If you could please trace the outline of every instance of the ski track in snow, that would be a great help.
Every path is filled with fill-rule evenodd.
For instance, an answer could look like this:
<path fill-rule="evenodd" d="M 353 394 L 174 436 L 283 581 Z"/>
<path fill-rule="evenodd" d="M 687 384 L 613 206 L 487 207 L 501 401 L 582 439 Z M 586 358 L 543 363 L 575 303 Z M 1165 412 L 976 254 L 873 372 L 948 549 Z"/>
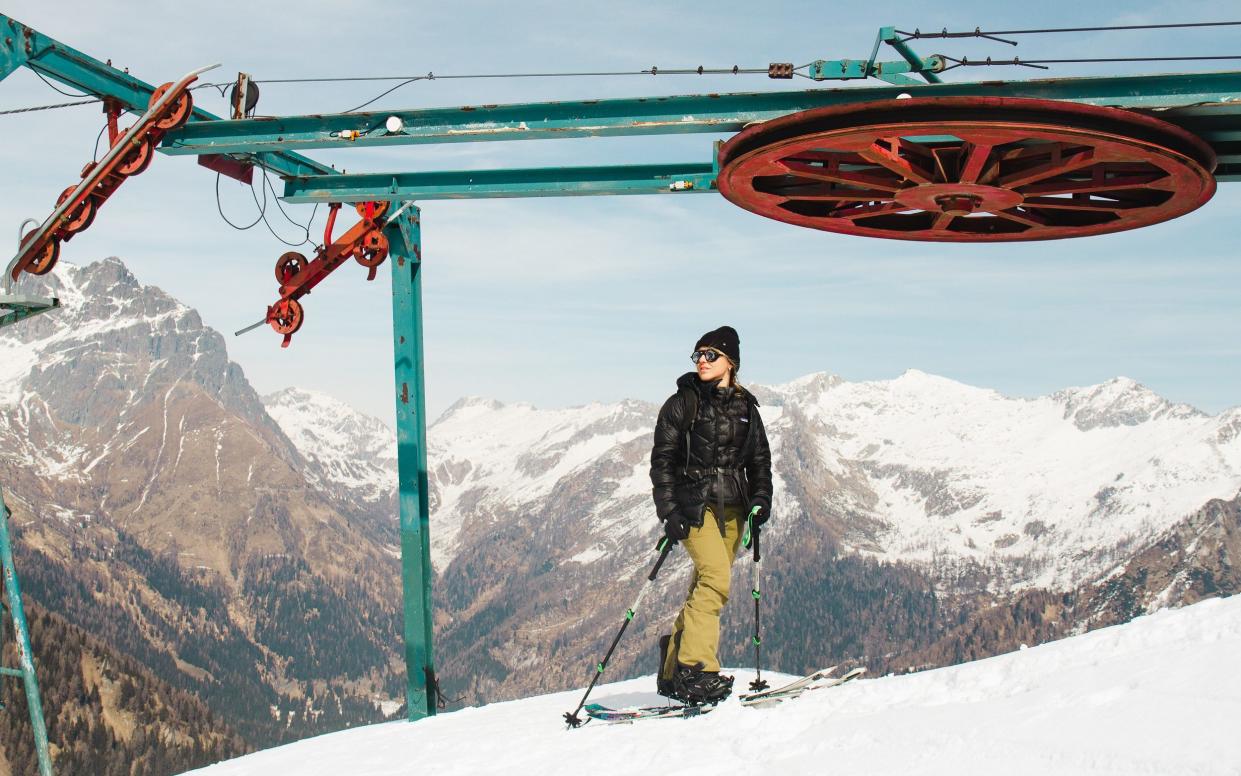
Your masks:
<path fill-rule="evenodd" d="M 747 709 L 728 703 L 706 716 L 566 730 L 560 715 L 575 708 L 583 689 L 447 713 L 415 723 L 391 722 L 325 735 L 193 771 L 196 776 L 257 776 L 283 772 L 305 776 L 392 776 L 425 773 L 447 776 L 490 774 L 684 776 L 707 774 L 847 774 L 851 776 L 1136 776 L 1221 776 L 1241 774 L 1241 739 L 1234 730 L 1241 715 L 1241 674 L 1235 670 L 1236 655 L 1241 653 L 1241 595 L 1142 617 L 1130 623 L 980 661 L 917 674 L 860 680 L 773 708 Z M 657 702 L 650 676 L 597 687 L 591 700 L 611 705 Z M 738 670 L 737 686 L 749 683 L 752 673 Z"/>

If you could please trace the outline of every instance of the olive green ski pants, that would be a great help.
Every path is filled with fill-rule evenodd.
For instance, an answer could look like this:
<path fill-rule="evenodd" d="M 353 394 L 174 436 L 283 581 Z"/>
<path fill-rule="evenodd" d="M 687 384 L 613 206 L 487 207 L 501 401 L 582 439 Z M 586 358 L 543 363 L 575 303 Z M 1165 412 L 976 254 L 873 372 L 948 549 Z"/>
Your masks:
<path fill-rule="evenodd" d="M 689 667 L 701 663 L 704 671 L 719 672 L 718 648 L 721 610 L 729 599 L 731 567 L 741 545 L 744 509 L 740 506 L 723 508 L 724 520 L 723 536 L 712 509 L 708 506 L 702 527 L 691 527 L 688 537 L 682 543 L 692 560 L 694 568 L 686 601 L 675 622 L 671 641 L 661 675 L 668 679 L 672 676 L 678 663 Z"/>

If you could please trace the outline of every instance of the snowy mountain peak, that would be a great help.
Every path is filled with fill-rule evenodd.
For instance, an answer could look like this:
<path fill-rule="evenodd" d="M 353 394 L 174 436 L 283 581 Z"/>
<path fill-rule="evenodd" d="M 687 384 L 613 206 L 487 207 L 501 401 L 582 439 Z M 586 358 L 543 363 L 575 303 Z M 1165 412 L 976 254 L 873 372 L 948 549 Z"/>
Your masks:
<path fill-rule="evenodd" d="M 1064 406 L 1064 419 L 1071 419 L 1078 428 L 1084 431 L 1100 428 L 1134 426 L 1154 420 L 1206 417 L 1204 413 L 1186 404 L 1173 404 L 1133 379 L 1126 377 L 1117 377 L 1098 385 L 1082 388 L 1071 388 L 1054 394 L 1052 398 Z"/>
<path fill-rule="evenodd" d="M 267 411 L 310 464 L 310 478 L 322 485 L 344 489 L 349 496 L 369 505 L 388 503 L 392 498 L 396 481 L 396 445 L 393 431 L 381 421 L 356 410 L 344 402 L 323 393 L 297 388 L 289 388 L 261 397 Z"/>
<path fill-rule="evenodd" d="M 434 423 L 438 424 L 459 413 L 470 415 L 491 410 L 501 410 L 506 406 L 497 400 L 478 396 L 466 396 L 460 398 L 446 409 Z"/>
<path fill-rule="evenodd" d="M 809 374 L 795 379 L 781 385 L 771 386 L 746 385 L 759 399 L 765 406 L 780 406 L 788 397 L 797 396 L 820 395 L 845 383 L 839 376 L 823 371 Z"/>

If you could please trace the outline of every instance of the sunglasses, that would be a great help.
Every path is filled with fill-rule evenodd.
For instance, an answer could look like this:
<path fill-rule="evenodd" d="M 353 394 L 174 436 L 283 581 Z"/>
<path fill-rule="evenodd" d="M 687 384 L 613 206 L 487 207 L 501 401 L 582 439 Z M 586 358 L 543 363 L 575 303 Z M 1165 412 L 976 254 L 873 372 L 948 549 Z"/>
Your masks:
<path fill-rule="evenodd" d="M 709 363 L 713 363 L 719 358 L 723 357 L 721 353 L 713 350 L 696 350 L 691 355 L 691 361 L 696 364 L 701 360 L 705 360 Z"/>

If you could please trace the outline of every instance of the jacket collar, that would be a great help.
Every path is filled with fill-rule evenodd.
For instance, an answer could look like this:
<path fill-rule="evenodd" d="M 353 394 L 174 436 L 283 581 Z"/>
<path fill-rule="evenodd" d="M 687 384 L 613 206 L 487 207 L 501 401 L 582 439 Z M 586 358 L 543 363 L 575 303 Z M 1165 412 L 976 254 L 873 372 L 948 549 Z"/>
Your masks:
<path fill-rule="evenodd" d="M 678 389 L 694 389 L 699 391 L 703 395 L 709 397 L 712 390 L 718 387 L 719 381 L 711 382 L 705 382 L 698 379 L 697 372 L 692 371 L 684 374 L 678 378 L 676 382 Z M 751 403 L 757 406 L 757 400 L 751 392 L 741 389 L 740 393 Z"/>

